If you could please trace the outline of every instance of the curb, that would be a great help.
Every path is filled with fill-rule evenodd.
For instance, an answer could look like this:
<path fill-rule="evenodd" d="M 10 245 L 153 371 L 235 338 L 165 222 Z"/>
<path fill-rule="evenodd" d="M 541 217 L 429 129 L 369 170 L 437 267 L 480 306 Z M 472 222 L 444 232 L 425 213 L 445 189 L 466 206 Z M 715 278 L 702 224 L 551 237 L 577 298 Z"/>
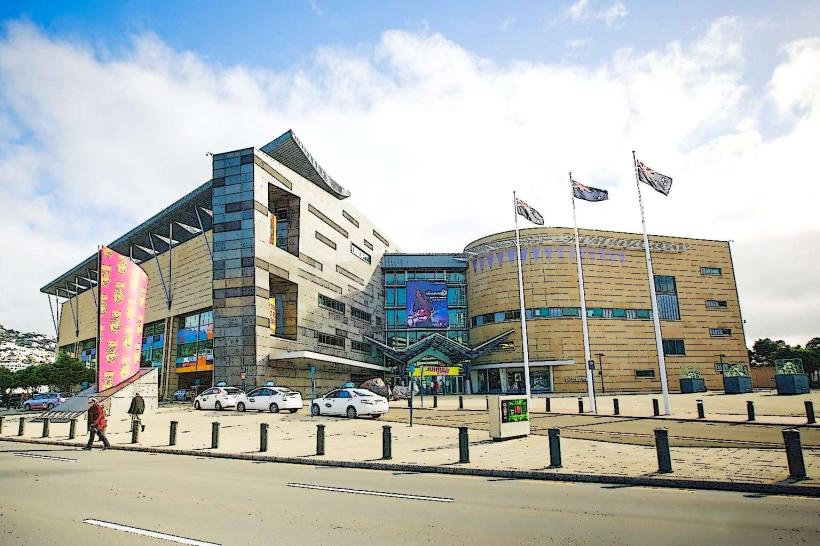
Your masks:
<path fill-rule="evenodd" d="M 484 469 L 451 466 L 445 467 L 441 466 L 355 461 L 340 461 L 243 453 L 237 454 L 190 450 L 176 450 L 126 445 L 112 445 L 110 449 L 118 450 L 164 454 L 277 463 L 387 471 L 502 478 L 565 482 L 590 483 L 630 486 L 657 487 L 782 495 L 789 495 L 820 498 L 820 486 L 805 486 L 790 484 L 759 484 L 748 482 L 733 482 L 706 480 L 669 479 L 652 477 L 637 477 L 610 475 L 598 475 L 567 473 L 556 473 L 537 471 Z M 6 442 L 76 447 L 80 448 L 82 444 L 53 440 L 12 438 L 0 438 L 0 442 Z"/>

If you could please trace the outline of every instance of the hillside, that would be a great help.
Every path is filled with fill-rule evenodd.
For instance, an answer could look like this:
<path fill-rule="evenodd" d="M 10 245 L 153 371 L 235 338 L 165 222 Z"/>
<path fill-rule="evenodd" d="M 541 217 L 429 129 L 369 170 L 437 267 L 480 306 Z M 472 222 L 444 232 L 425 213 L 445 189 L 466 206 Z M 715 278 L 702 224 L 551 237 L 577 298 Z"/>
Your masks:
<path fill-rule="evenodd" d="M 56 339 L 37 333 L 23 333 L 12 329 L 8 329 L 0 325 L 0 365 L 12 369 L 31 364 L 37 364 L 53 362 Z"/>

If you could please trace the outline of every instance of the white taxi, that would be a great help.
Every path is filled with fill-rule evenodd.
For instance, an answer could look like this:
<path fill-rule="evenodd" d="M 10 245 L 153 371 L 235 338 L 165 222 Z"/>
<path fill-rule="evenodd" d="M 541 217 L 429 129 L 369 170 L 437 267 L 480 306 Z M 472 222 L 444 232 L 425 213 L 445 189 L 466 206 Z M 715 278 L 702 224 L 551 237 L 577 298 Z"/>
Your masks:
<path fill-rule="evenodd" d="M 346 416 L 350 418 L 355 418 L 360 415 L 368 415 L 376 419 L 389 411 L 389 405 L 387 399 L 368 390 L 360 388 L 345 388 L 334 390 L 313 400 L 311 407 L 311 414 L 315 416 L 322 415 L 333 415 Z"/>
<path fill-rule="evenodd" d="M 303 405 L 301 394 L 294 390 L 284 387 L 263 386 L 252 390 L 250 392 L 241 394 L 237 401 L 236 410 L 242 412 L 249 410 L 269 411 L 272 413 L 277 413 L 281 410 L 287 410 L 295 414 Z"/>
<path fill-rule="evenodd" d="M 199 394 L 194 400 L 193 406 L 196 410 L 205 409 L 214 409 L 220 412 L 222 409 L 235 407 L 239 397 L 243 393 L 241 389 L 234 387 L 212 387 Z"/>

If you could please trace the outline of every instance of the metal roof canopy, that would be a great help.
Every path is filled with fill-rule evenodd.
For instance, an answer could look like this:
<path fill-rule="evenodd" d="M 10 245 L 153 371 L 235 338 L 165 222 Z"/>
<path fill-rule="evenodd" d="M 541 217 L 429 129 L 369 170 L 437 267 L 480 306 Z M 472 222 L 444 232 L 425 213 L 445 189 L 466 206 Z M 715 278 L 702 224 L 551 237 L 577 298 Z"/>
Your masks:
<path fill-rule="evenodd" d="M 344 199 L 351 196 L 350 192 L 339 184 L 322 168 L 296 136 L 292 130 L 289 130 L 259 149 L 287 167 L 331 194 L 338 199 Z"/>
<path fill-rule="evenodd" d="M 173 232 L 173 244 L 176 246 L 202 234 L 199 232 L 200 221 L 205 232 L 212 229 L 212 181 L 209 180 L 107 246 L 124 255 L 129 255 L 131 246 L 139 246 L 150 249 L 152 245 L 149 235 L 154 234 L 154 244 L 158 255 L 169 249 L 168 234 L 170 222 L 177 224 Z M 87 277 L 90 270 L 96 273 L 97 257 L 96 253 L 41 288 L 42 293 L 63 297 L 68 293 L 72 295 L 88 290 L 90 286 L 76 286 L 75 279 Z M 151 253 L 135 248 L 135 261 L 143 262 L 152 257 Z M 184 226 L 194 227 L 196 232 L 192 232 Z"/>
<path fill-rule="evenodd" d="M 383 254 L 381 261 L 381 267 L 384 269 L 445 269 L 466 270 L 468 264 L 462 254 L 458 253 L 435 253 L 423 254 L 415 253 L 409 254 L 399 253 Z"/>
<path fill-rule="evenodd" d="M 439 333 L 433 333 L 403 349 L 398 349 L 391 347 L 380 341 L 366 336 L 364 338 L 380 347 L 388 358 L 401 364 L 405 364 L 412 361 L 428 351 L 443 353 L 453 362 L 458 362 L 464 360 L 473 360 L 491 351 L 515 330 L 509 330 L 475 347 L 470 347 L 449 338 Z"/>

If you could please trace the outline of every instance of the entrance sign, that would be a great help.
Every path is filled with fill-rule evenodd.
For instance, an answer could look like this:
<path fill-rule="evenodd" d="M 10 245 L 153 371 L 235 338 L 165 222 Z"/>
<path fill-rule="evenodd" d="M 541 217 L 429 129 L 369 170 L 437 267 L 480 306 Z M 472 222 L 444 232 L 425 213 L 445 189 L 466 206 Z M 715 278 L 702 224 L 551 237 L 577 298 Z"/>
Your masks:
<path fill-rule="evenodd" d="M 430 366 L 422 366 L 420 367 L 416 367 L 411 372 L 413 377 L 422 377 L 422 370 L 423 372 L 423 377 L 444 376 L 457 376 L 461 375 L 461 368 L 456 366 L 454 367 Z"/>
<path fill-rule="evenodd" d="M 490 436 L 495 441 L 528 436 L 530 432 L 530 424 L 527 398 L 519 396 L 490 396 L 489 401 L 489 412 Z"/>

